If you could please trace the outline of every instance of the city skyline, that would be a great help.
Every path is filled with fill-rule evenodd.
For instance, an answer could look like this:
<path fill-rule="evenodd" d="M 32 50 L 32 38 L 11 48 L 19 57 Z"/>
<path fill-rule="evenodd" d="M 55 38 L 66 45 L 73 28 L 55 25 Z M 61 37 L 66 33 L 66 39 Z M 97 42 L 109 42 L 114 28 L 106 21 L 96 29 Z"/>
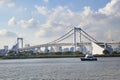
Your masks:
<path fill-rule="evenodd" d="M 33 45 L 46 43 L 52 41 L 57 38 L 61 36 L 74 27 L 80 27 L 90 34 L 92 36 L 99 41 L 120 41 L 120 36 L 119 38 L 120 30 L 120 21 L 119 23 L 120 18 L 120 14 L 119 10 L 120 6 L 120 1 L 118 0 L 0 0 L 0 16 L 1 14 L 0 23 L 0 48 L 3 48 L 4 44 L 10 46 L 14 45 L 17 37 L 22 37 L 30 44 L 32 43 Z"/>

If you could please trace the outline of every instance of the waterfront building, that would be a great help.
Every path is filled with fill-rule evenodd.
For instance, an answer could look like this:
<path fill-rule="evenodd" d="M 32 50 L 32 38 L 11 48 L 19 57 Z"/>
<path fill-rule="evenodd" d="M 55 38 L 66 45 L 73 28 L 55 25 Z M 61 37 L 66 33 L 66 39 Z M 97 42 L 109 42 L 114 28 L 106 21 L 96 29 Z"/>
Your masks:
<path fill-rule="evenodd" d="M 0 56 L 4 56 L 5 54 L 5 49 L 0 49 Z"/>
<path fill-rule="evenodd" d="M 60 46 L 55 46 L 55 52 L 62 52 L 62 47 Z"/>
<path fill-rule="evenodd" d="M 64 48 L 63 50 L 64 52 L 68 52 L 69 50 L 69 48 Z"/>
<path fill-rule="evenodd" d="M 74 47 L 71 47 L 70 50 L 70 52 L 74 52 Z"/>
<path fill-rule="evenodd" d="M 85 46 L 81 46 L 77 48 L 77 51 L 82 52 L 84 54 L 85 54 L 89 51 L 88 50 Z"/>
<path fill-rule="evenodd" d="M 9 50 L 8 51 L 8 46 L 6 45 L 5 44 L 4 49 L 0 49 L 0 56 L 3 56 L 7 54 Z"/>
<path fill-rule="evenodd" d="M 55 52 L 54 48 L 53 48 L 51 45 L 49 53 L 50 52 Z"/>

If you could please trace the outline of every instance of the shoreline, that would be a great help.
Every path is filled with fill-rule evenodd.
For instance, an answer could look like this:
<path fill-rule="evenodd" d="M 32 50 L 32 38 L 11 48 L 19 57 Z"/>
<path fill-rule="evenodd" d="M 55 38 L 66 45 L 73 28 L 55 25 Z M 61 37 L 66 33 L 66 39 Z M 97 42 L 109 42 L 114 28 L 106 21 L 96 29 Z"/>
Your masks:
<path fill-rule="evenodd" d="M 41 58 L 78 58 L 86 56 L 82 54 L 78 55 L 73 55 L 75 54 L 71 55 L 41 55 L 37 56 L 39 55 L 35 56 L 37 55 L 25 56 L 6 56 L 0 57 L 0 61 L 2 59 L 28 59 Z M 94 55 L 94 57 L 120 57 L 120 54 L 104 54 L 102 55 Z"/>

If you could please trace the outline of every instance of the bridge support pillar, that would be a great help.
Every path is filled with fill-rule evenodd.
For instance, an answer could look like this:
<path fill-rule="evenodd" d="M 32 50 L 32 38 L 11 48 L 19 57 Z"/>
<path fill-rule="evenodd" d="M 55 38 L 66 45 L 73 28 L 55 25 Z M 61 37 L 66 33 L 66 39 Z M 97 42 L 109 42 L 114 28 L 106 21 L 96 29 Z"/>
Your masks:
<path fill-rule="evenodd" d="M 44 52 L 47 53 L 49 52 L 48 46 L 46 46 Z"/>
<path fill-rule="evenodd" d="M 76 38 L 76 27 L 74 27 L 74 41 L 73 39 L 74 47 L 74 53 L 76 50 L 76 45 L 77 47 Z"/>

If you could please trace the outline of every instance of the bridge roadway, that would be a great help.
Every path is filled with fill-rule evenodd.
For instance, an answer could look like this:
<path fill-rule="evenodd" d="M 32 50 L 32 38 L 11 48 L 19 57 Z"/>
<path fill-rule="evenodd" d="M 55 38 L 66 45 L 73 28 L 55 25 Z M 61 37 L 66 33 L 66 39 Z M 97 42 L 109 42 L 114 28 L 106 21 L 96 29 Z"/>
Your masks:
<path fill-rule="evenodd" d="M 20 48 L 17 50 L 28 50 L 38 48 L 44 47 L 48 47 L 57 46 L 55 47 L 60 46 L 74 46 L 74 43 L 55 43 L 53 44 L 44 44 L 32 46 L 28 47 Z M 86 42 L 82 43 L 77 43 L 77 46 L 86 45 L 91 45 L 91 42 Z M 115 44 L 120 44 L 120 42 L 110 42 L 106 44 L 110 45 Z M 101 42 L 96 43 L 102 45 L 105 43 Z"/>
<path fill-rule="evenodd" d="M 44 47 L 48 47 L 57 46 L 55 47 L 60 46 L 74 46 L 74 44 L 72 43 L 56 43 L 52 44 L 44 44 L 32 46 L 23 48 L 19 48 L 18 50 L 28 50 L 38 48 Z M 89 42 L 85 42 L 87 43 L 83 43 L 79 44 L 81 43 L 77 43 L 77 47 L 78 46 L 82 45 L 80 44 L 84 45 L 82 44 L 87 45 L 88 45 L 92 44 Z"/>

